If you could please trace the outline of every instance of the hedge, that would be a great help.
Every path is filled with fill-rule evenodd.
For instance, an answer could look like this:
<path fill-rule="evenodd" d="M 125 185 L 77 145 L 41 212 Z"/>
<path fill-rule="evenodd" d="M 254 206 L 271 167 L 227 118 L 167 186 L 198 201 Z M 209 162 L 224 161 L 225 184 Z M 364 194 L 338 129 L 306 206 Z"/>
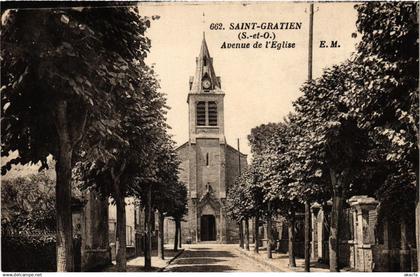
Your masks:
<path fill-rule="evenodd" d="M 52 272 L 56 271 L 56 243 L 55 238 L 51 236 L 47 237 L 31 236 L 16 236 L 2 236 L 1 241 L 1 246 L 2 272 Z"/>

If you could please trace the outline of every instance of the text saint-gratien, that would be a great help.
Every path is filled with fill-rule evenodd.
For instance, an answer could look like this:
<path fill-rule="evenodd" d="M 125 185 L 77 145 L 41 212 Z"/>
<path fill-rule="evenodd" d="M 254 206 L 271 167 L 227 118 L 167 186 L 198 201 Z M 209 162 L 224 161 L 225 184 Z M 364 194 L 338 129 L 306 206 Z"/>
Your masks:
<path fill-rule="evenodd" d="M 229 26 L 229 30 L 254 30 L 258 29 L 265 30 L 300 30 L 302 26 L 302 22 L 264 22 L 260 23 L 254 22 L 243 22 L 241 23 L 230 23 Z"/>

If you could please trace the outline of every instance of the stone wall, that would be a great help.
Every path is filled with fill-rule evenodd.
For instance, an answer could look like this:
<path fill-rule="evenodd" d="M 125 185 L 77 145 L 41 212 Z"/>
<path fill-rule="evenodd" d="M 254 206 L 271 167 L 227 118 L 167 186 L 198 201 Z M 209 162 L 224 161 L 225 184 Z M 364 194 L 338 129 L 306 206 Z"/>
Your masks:
<path fill-rule="evenodd" d="M 196 150 L 196 157 L 197 181 L 196 185 L 197 191 L 197 198 L 201 197 L 206 192 L 208 183 L 211 187 L 215 196 L 218 197 L 221 191 L 224 186 L 220 181 L 220 167 L 225 165 L 221 163 L 221 157 L 225 155 L 221 148 L 224 146 L 219 145 L 219 139 L 197 139 Z M 206 165 L 206 156 L 208 155 L 208 163 L 210 164 Z"/>
<path fill-rule="evenodd" d="M 219 139 L 215 138 L 196 138 L 196 144 L 191 144 L 187 143 L 180 146 L 177 150 L 178 157 L 182 161 L 180 167 L 180 180 L 186 184 L 188 189 L 188 215 L 184 217 L 185 221 L 181 224 L 182 234 L 182 243 L 194 243 L 200 240 L 200 218 L 202 214 L 211 214 L 215 216 L 216 221 L 217 241 L 225 243 L 238 242 L 238 228 L 236 223 L 227 218 L 224 208 L 227 191 L 228 187 L 233 185 L 235 180 L 239 173 L 238 152 L 230 146 L 220 143 Z M 245 169 L 247 165 L 246 155 L 241 154 L 241 168 Z M 174 233 L 174 225 L 171 224 L 167 226 L 168 230 L 168 235 Z"/>

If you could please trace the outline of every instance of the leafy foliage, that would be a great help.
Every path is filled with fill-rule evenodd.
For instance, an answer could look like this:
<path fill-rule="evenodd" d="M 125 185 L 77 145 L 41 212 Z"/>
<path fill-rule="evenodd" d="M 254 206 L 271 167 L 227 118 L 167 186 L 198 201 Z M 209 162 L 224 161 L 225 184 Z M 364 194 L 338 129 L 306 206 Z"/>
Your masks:
<path fill-rule="evenodd" d="M 14 179 L 3 180 L 1 193 L 2 213 L 1 235 L 2 245 L 2 271 L 55 271 L 55 207 L 54 181 L 44 171 L 42 173 L 25 177 L 18 177 Z"/>
<path fill-rule="evenodd" d="M 2 156 L 8 155 L 9 151 L 19 151 L 19 157 L 8 162 L 2 169 L 3 174 L 13 164 L 34 162 L 41 162 L 46 167 L 46 158 L 50 153 L 56 158 L 58 149 L 57 122 L 54 120 L 58 101 L 66 100 L 68 104 L 69 127 L 73 144 L 79 144 L 85 124 L 104 135 L 113 136 L 107 131 L 109 125 L 116 124 L 113 109 L 113 92 L 119 87 L 133 90 L 128 81 L 133 75 L 132 69 L 121 56 L 131 56 L 131 60 L 144 58 L 151 43 L 143 36 L 148 20 L 139 18 L 135 10 L 126 8 L 114 9 L 84 9 L 26 10 L 14 10 L 9 12 L 2 30 L 2 105 L 1 109 L 2 121 Z M 113 137 L 118 140 L 118 136 Z"/>
<path fill-rule="evenodd" d="M 26 177 L 19 177 L 15 179 L 9 179 L 2 182 L 1 200 L 2 206 L 2 235 L 19 235 L 31 236 L 35 234 L 44 235 L 50 235 L 55 233 L 55 192 L 54 181 L 44 173 L 39 174 Z"/>
<path fill-rule="evenodd" d="M 158 118 L 163 110 L 154 107 L 164 105 L 162 98 L 156 91 L 157 83 L 150 68 L 146 67 L 143 61 L 150 49 L 150 41 L 144 34 L 150 23 L 149 19 L 140 17 L 137 8 L 122 7 L 99 9 L 89 8 L 14 10 L 8 12 L 2 28 L 2 74 L 1 79 L 2 101 L 1 113 L 2 121 L 2 156 L 6 156 L 13 152 L 18 151 L 18 157 L 11 160 L 2 167 L 2 175 L 14 164 L 20 163 L 24 164 L 41 162 L 42 168 L 47 166 L 46 157 L 51 154 L 57 162 L 57 210 L 57 226 L 61 229 L 57 233 L 57 249 L 59 253 L 57 269 L 65 271 L 73 270 L 71 255 L 71 234 L 70 187 L 71 169 L 78 160 L 84 157 L 94 170 L 96 161 L 100 162 L 99 169 L 107 165 L 113 181 L 119 180 L 128 162 L 123 159 L 127 153 L 139 154 L 132 149 L 147 149 L 140 143 L 134 147 L 133 140 L 143 137 L 147 140 L 151 137 L 144 135 L 144 126 L 150 129 L 157 125 L 161 126 L 164 122 Z M 127 190 L 118 184 L 114 191 L 120 201 Z M 134 170 L 142 170 L 137 165 Z M 129 118 L 136 113 L 137 117 Z M 138 123 L 146 121 L 150 124 Z"/>
<path fill-rule="evenodd" d="M 151 207 L 168 216 L 170 216 L 177 220 L 181 220 L 183 216 L 187 213 L 187 190 L 185 184 L 181 183 L 179 179 L 179 161 L 175 151 L 174 142 L 167 135 L 156 142 L 159 146 L 158 150 L 155 154 L 156 158 L 155 162 L 156 172 L 155 179 L 140 183 L 139 190 L 136 195 L 141 201 L 141 203 L 145 204 L 147 200 L 147 190 L 149 186 L 152 186 L 152 200 Z"/>
<path fill-rule="evenodd" d="M 362 194 L 375 195 L 381 203 L 381 211 L 392 211 L 392 216 L 406 216 L 411 218 L 414 210 L 414 192 L 418 175 L 418 25 L 417 18 L 418 4 L 411 2 L 373 2 L 355 5 L 358 13 L 357 27 L 362 36 L 356 52 L 349 60 L 324 70 L 322 76 L 303 85 L 301 89 L 303 95 L 293 103 L 296 113 L 290 115 L 281 123 L 271 123 L 253 128 L 249 137 L 253 158 L 252 167 L 255 171 L 253 188 L 259 188 L 263 201 L 278 201 L 277 207 L 297 209 L 299 205 L 289 205 L 311 201 L 325 203 L 330 197 L 333 190 L 339 189 L 342 196 L 348 197 L 354 194 Z M 243 186 L 235 185 L 229 194 L 231 217 L 238 219 L 244 211 L 236 206 L 246 201 L 244 181 L 240 181 Z"/>
<path fill-rule="evenodd" d="M 381 211 L 386 210 L 391 217 L 404 215 L 410 218 L 413 214 L 415 187 L 418 180 L 418 127 L 419 123 L 418 82 L 419 70 L 418 17 L 418 3 L 412 2 L 376 3 L 359 4 L 355 6 L 359 15 L 357 23 L 358 30 L 362 35 L 362 40 L 358 46 L 353 65 L 353 74 L 358 77 L 357 82 L 353 82 L 351 92 L 347 98 L 352 111 L 374 142 L 370 152 L 375 154 L 370 160 L 375 164 L 376 171 L 382 174 L 383 183 L 377 187 L 376 196 L 381 202 Z M 406 199 L 407 203 L 401 203 L 400 199 Z"/>
<path fill-rule="evenodd" d="M 257 201 L 262 200 L 260 191 L 255 185 L 255 176 L 253 172 L 253 168 L 251 167 L 244 170 L 241 175 L 239 175 L 235 181 L 234 185 L 230 187 L 227 194 L 226 209 L 227 213 L 229 217 L 237 222 L 241 220 L 246 218 L 250 218 L 260 213 L 259 208 Z"/>
<path fill-rule="evenodd" d="M 188 200 L 187 196 L 187 189 L 185 185 L 185 184 L 179 182 L 173 184 L 172 195 L 171 205 L 167 208 L 167 213 L 166 215 L 171 217 L 176 221 L 181 221 L 184 216 L 187 215 L 188 211 L 187 200 Z"/>

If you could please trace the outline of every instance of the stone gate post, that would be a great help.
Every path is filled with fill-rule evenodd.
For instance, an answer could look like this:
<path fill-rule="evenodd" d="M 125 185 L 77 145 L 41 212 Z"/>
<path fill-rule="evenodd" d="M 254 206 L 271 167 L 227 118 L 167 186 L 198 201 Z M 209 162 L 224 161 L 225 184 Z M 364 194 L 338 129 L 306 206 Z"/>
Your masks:
<path fill-rule="evenodd" d="M 319 242 L 318 237 L 318 223 L 319 225 L 318 216 L 318 211 L 319 213 L 321 207 L 319 203 L 314 203 L 311 207 L 311 214 L 312 212 L 311 219 L 311 232 L 312 230 L 311 239 L 311 258 L 315 260 L 319 259 L 318 258 L 319 250 L 318 252 L 319 244 L 323 241 Z"/>
<path fill-rule="evenodd" d="M 354 232 L 355 254 L 355 269 L 359 271 L 371 272 L 373 268 L 372 257 L 372 246 L 375 242 L 374 233 L 373 229 L 376 222 L 368 222 L 371 220 L 377 220 L 370 216 L 370 211 L 375 210 L 378 204 L 378 202 L 374 198 L 363 195 L 360 196 L 354 196 L 349 199 L 348 202 L 352 210 L 354 221 Z"/>

